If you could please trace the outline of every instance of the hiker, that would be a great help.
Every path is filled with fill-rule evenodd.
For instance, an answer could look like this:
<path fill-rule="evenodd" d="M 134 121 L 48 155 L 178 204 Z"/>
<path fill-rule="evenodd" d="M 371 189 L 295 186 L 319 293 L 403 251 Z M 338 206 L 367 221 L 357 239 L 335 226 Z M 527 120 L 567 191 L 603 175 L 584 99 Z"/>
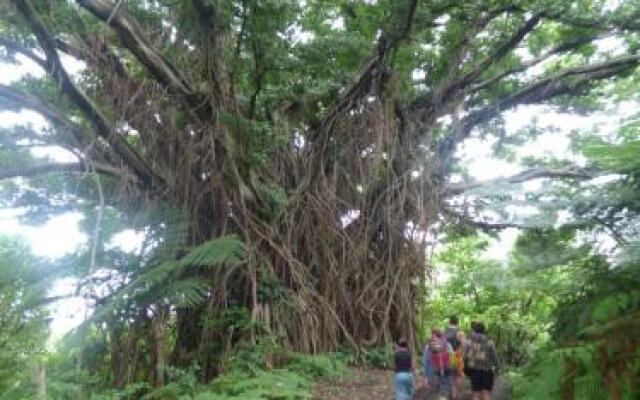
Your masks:
<path fill-rule="evenodd" d="M 413 398 L 415 381 L 414 378 L 414 362 L 406 340 L 402 339 L 398 342 L 398 346 L 394 354 L 395 373 L 394 375 L 395 397 L 396 400 L 410 400 Z"/>
<path fill-rule="evenodd" d="M 459 320 L 457 316 L 453 315 L 449 317 L 449 324 L 445 331 L 445 335 L 448 341 L 454 346 L 454 345 L 457 340 L 456 335 L 459 330 L 460 332 L 459 324 Z"/>
<path fill-rule="evenodd" d="M 458 348 L 453 350 L 454 359 L 453 366 L 454 371 L 452 380 L 451 400 L 459 400 L 462 395 L 462 388 L 465 376 L 464 369 L 465 371 L 463 352 L 466 341 L 464 330 L 457 330 L 455 337 L 458 344 Z"/>
<path fill-rule="evenodd" d="M 442 331 L 433 328 L 431 337 L 425 347 L 423 360 L 424 366 L 424 381 L 426 389 L 437 393 L 437 400 L 448 399 L 451 394 L 451 386 L 453 370 L 452 364 L 453 351 Z"/>
<path fill-rule="evenodd" d="M 463 360 L 467 375 L 470 379 L 474 400 L 491 400 L 491 393 L 493 388 L 495 376 L 499 374 L 500 370 L 500 364 L 494 343 L 486 336 L 486 328 L 482 322 L 474 322 L 472 325 L 472 332 L 469 339 L 464 343 L 463 356 Z"/>
<path fill-rule="evenodd" d="M 464 340 L 464 332 L 459 327 L 459 320 L 457 316 L 453 315 L 449 317 L 449 325 L 445 331 L 445 335 L 446 339 L 451 346 L 453 351 L 453 358 L 452 362 L 453 366 L 453 372 L 451 380 L 451 400 L 458 400 L 461 393 L 461 388 L 463 383 L 464 377 L 462 355 L 462 340 Z M 459 335 L 463 335 L 461 340 Z"/>

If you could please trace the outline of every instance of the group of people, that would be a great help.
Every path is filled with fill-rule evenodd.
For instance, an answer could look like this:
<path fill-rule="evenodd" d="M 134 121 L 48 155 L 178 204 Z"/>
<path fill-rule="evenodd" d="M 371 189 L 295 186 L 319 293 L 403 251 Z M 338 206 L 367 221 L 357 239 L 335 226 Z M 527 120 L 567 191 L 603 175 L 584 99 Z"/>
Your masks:
<path fill-rule="evenodd" d="M 424 384 L 428 392 L 435 393 L 439 400 L 443 399 L 460 400 L 462 393 L 462 388 L 465 377 L 469 377 L 474 400 L 490 400 L 494 382 L 494 378 L 500 371 L 500 363 L 494 343 L 487 337 L 485 325 L 481 322 L 472 322 L 470 336 L 466 337 L 465 333 L 458 325 L 458 318 L 454 316 L 449 319 L 449 325 L 445 330 L 433 329 L 423 349 L 423 368 Z M 411 400 L 414 394 L 418 377 L 415 361 L 406 340 L 400 340 L 394 356 L 395 368 L 395 400 Z"/>

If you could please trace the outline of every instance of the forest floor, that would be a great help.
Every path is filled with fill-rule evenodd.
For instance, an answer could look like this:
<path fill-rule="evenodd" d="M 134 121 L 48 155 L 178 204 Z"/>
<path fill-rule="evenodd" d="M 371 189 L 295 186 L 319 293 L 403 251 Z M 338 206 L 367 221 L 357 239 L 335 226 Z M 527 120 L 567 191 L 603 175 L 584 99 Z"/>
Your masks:
<path fill-rule="evenodd" d="M 323 399 L 342 400 L 394 400 L 393 376 L 393 372 L 385 370 L 371 370 L 355 369 L 351 375 L 343 380 L 336 383 L 332 382 L 326 382 L 318 383 L 314 389 L 313 395 L 313 399 L 319 400 Z M 494 387 L 492 400 L 509 400 L 510 396 L 508 386 L 502 379 L 498 378 Z M 414 395 L 414 400 L 431 400 L 436 398 L 431 394 L 427 394 L 423 388 Z M 471 394 L 468 381 L 465 384 L 465 392 L 463 396 L 463 400 L 471 400 Z"/>

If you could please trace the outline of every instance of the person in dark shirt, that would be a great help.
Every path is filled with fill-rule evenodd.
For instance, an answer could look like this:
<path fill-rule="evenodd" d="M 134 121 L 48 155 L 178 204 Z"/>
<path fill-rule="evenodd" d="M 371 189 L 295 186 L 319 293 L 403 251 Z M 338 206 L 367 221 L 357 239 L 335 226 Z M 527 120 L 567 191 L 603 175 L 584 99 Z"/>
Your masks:
<path fill-rule="evenodd" d="M 451 343 L 455 350 L 456 345 L 455 340 L 458 331 L 460 330 L 459 325 L 459 319 L 457 316 L 453 315 L 454 316 L 449 317 L 449 324 L 444 333 L 448 341 Z"/>
<path fill-rule="evenodd" d="M 395 376 L 394 374 L 395 397 L 396 400 L 410 400 L 413 398 L 415 381 L 414 378 L 414 362 L 406 340 L 402 339 L 398 342 L 398 346 L 394 354 Z"/>
<path fill-rule="evenodd" d="M 483 323 L 475 321 L 472 325 L 472 333 L 470 339 L 463 344 L 463 351 L 464 365 L 467 370 L 467 374 L 470 378 L 474 400 L 491 400 L 491 393 L 493 388 L 495 375 L 500 373 L 500 363 L 494 343 L 486 336 L 486 329 Z"/>

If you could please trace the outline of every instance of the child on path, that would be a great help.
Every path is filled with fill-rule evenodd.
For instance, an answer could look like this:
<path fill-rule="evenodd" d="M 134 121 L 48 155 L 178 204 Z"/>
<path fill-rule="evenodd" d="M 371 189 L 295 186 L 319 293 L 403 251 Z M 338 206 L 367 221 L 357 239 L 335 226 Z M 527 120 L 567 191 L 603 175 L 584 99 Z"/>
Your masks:
<path fill-rule="evenodd" d="M 401 339 L 394 355 L 395 372 L 394 376 L 395 396 L 395 400 L 411 400 L 413 397 L 415 389 L 414 372 L 415 371 L 413 359 L 406 340 L 405 339 Z"/>

